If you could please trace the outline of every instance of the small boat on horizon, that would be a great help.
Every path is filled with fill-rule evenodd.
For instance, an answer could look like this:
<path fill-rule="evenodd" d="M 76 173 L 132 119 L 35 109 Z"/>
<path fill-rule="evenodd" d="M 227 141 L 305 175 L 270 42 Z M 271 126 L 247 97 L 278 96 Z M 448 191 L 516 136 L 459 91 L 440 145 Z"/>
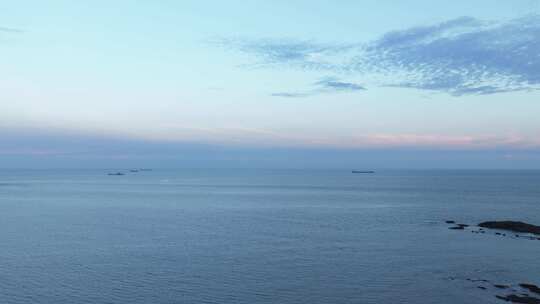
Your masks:
<path fill-rule="evenodd" d="M 375 173 L 375 171 L 369 170 L 352 170 L 352 173 L 357 173 L 370 174 Z"/>

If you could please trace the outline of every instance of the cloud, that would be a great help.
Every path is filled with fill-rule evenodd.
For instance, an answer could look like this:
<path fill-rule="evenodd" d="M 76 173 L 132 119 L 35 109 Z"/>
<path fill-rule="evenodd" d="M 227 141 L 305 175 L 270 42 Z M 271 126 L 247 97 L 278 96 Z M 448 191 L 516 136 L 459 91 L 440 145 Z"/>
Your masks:
<path fill-rule="evenodd" d="M 283 129 L 226 128 L 220 129 L 204 129 L 170 125 L 168 128 L 186 130 L 191 136 L 185 135 L 167 138 L 147 137 L 131 137 L 118 135 L 94 134 L 88 132 L 74 131 L 25 129 L 12 129 L 0 130 L 0 135 L 3 139 L 0 145 L 0 155 L 11 155 L 86 156 L 90 157 L 101 156 L 105 158 L 113 155 L 156 156 L 176 155 L 191 151 L 196 154 L 200 151 L 221 147 L 227 147 L 232 149 L 257 148 L 330 148 L 345 149 L 444 148 L 448 150 L 459 149 L 495 149 L 536 150 L 540 149 L 540 139 L 536 136 L 526 136 L 511 134 L 471 134 L 449 135 L 437 133 L 365 133 L 346 135 L 335 135 L 327 136 L 316 133 L 298 133 Z"/>
<path fill-rule="evenodd" d="M 366 90 L 364 87 L 358 84 L 349 82 L 344 82 L 340 81 L 336 78 L 323 78 L 323 79 L 315 83 L 315 84 L 320 86 L 324 89 L 328 90 L 341 91 L 359 91 Z"/>
<path fill-rule="evenodd" d="M 347 44 L 324 44 L 306 40 L 284 39 L 275 40 L 269 39 L 250 40 L 240 39 L 217 39 L 210 42 L 211 44 L 253 55 L 258 59 L 257 63 L 246 64 L 246 66 L 253 67 L 264 67 L 287 64 L 304 69 L 315 70 L 332 70 L 335 63 L 325 61 L 327 58 L 332 57 L 337 53 L 342 53 L 354 49 L 355 45 Z"/>
<path fill-rule="evenodd" d="M 0 32 L 15 33 L 23 33 L 24 31 L 19 29 L 6 27 L 0 27 Z"/>
<path fill-rule="evenodd" d="M 345 82 L 341 81 L 337 78 L 333 77 L 326 77 L 312 84 L 316 87 L 310 91 L 302 92 L 280 92 L 270 94 L 275 97 L 298 98 L 302 98 L 322 94 L 344 92 L 354 92 L 366 90 L 367 89 L 358 84 L 350 82 Z"/>
<path fill-rule="evenodd" d="M 0 168 L 138 168 L 142 167 L 159 168 L 251 168 L 315 168 L 319 167 L 351 169 L 351 166 L 371 168 L 392 167 L 425 168 L 457 167 L 468 168 L 482 166 L 493 168 L 504 166 L 529 168 L 539 168 L 539 157 L 540 139 L 515 136 L 489 136 L 391 133 L 369 134 L 346 136 L 296 135 L 286 130 L 259 130 L 239 128 L 223 130 L 199 130 L 197 136 L 206 134 L 204 141 L 197 143 L 187 140 L 178 140 L 139 139 L 83 132 L 42 129 L 0 129 Z M 104 176 L 109 170 L 93 172 Z M 236 144 L 223 138 L 237 139 Z"/>
<path fill-rule="evenodd" d="M 482 135 L 454 135 L 432 134 L 421 134 L 400 133 L 396 134 L 371 134 L 346 138 L 341 145 L 356 147 L 386 147 L 384 148 L 397 147 L 401 148 L 406 147 L 426 147 L 430 148 L 439 147 L 443 147 L 449 149 L 485 149 L 508 148 L 531 149 L 536 149 L 540 147 L 540 140 L 535 137 L 528 137 L 512 135 L 497 136 Z M 331 144 L 337 145 L 337 141 Z"/>
<path fill-rule="evenodd" d="M 383 70 L 388 73 L 401 74 L 404 79 L 396 81 L 391 85 L 421 89 L 446 92 L 454 95 L 489 94 L 512 91 L 536 89 L 540 83 L 540 17 L 530 16 L 503 23 L 493 23 L 483 22 L 470 18 L 460 18 L 430 27 L 414 28 L 398 32 L 389 33 L 370 45 L 364 57 L 355 62 L 358 71 L 374 71 Z"/>
<path fill-rule="evenodd" d="M 504 22 L 488 22 L 469 17 L 463 17 L 428 26 L 414 27 L 402 30 L 390 32 L 371 42 L 351 44 L 321 44 L 309 41 L 280 40 L 274 41 L 236 41 L 228 45 L 243 52 L 251 54 L 259 58 L 259 65 L 264 66 L 276 65 L 313 71 L 340 73 L 344 75 L 361 76 L 371 85 L 399 87 L 448 93 L 455 96 L 492 94 L 528 90 L 536 90 L 540 88 L 540 15 L 530 15 Z M 327 83 L 331 86 L 352 89 L 356 86 L 346 86 L 347 82 L 339 83 Z"/>
<path fill-rule="evenodd" d="M 321 167 L 334 168 L 342 167 L 373 168 L 387 167 L 434 168 L 458 166 L 469 168 L 484 165 L 491 168 L 503 166 L 529 168 L 539 168 L 540 138 L 534 134 L 527 136 L 512 134 L 443 134 L 435 132 L 419 133 L 399 132 L 373 133 L 360 129 L 347 135 L 315 131 L 311 129 L 300 129 L 283 126 L 274 128 L 253 128 L 240 125 L 235 127 L 203 128 L 178 123 L 164 124 L 158 127 L 167 130 L 166 134 L 152 133 L 135 135 L 101 130 L 78 130 L 47 126 L 23 127 L 4 124 L 0 129 L 0 168 L 81 168 L 138 168 L 142 167 L 157 168 L 274 168 L 278 167 L 313 168 Z M 106 174 L 109 170 L 104 170 L 95 174 Z M 506 154 L 514 157 L 502 158 Z"/>
<path fill-rule="evenodd" d="M 295 98 L 301 98 L 310 96 L 310 94 L 306 93 L 300 93 L 282 92 L 275 92 L 277 93 L 273 93 L 270 95 L 276 97 Z"/>
<path fill-rule="evenodd" d="M 471 17 L 461 17 L 456 19 L 444 22 L 436 25 L 430 26 L 413 27 L 406 30 L 389 32 L 377 41 L 376 45 L 379 47 L 393 47 L 397 45 L 405 46 L 424 41 L 432 40 L 436 36 L 442 36 L 451 31 L 458 29 L 466 30 L 475 28 L 483 25 L 483 23 Z"/>

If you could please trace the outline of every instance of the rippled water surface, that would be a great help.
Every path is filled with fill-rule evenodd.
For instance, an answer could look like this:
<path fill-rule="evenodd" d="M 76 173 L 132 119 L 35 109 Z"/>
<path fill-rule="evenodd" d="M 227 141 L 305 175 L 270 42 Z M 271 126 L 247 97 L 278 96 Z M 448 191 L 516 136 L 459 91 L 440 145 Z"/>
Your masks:
<path fill-rule="evenodd" d="M 352 174 L 348 171 L 190 170 L 159 170 L 130 173 L 124 176 L 108 176 L 105 170 L 5 170 L 0 173 L 0 303 L 362 303 L 497 303 L 496 290 L 482 290 L 466 279 L 483 279 L 510 284 L 529 282 L 540 285 L 540 242 L 486 234 L 449 230 L 444 220 L 472 223 L 494 219 L 514 219 L 540 224 L 540 171 L 385 171 L 374 174 Z"/>

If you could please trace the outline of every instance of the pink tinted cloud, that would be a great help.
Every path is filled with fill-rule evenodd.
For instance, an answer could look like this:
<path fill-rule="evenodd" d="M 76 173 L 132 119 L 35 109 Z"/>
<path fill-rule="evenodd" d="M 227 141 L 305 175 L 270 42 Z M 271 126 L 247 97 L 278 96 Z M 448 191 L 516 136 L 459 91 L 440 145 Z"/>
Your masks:
<path fill-rule="evenodd" d="M 418 134 L 372 134 L 368 135 L 363 135 L 347 137 L 342 137 L 339 139 L 329 138 L 318 143 L 327 146 L 332 146 L 357 148 L 398 148 L 402 147 L 413 148 L 438 148 L 461 149 L 496 148 L 540 148 L 540 138 L 527 137 L 511 135 L 512 136 L 482 136 L 462 135 L 454 136 L 450 135 Z"/>
<path fill-rule="evenodd" d="M 175 141 L 188 141 L 222 145 L 227 145 L 295 147 L 365 148 L 398 148 L 402 147 L 411 148 L 437 148 L 460 149 L 501 148 L 540 148 L 540 136 L 525 136 L 512 134 L 494 135 L 456 135 L 434 134 L 391 133 L 352 134 L 348 135 L 315 133 L 311 130 L 267 129 L 239 127 L 211 128 L 196 128 L 179 125 L 169 125 L 164 129 L 168 130 L 167 134 L 147 134 L 148 137 L 158 140 Z"/>
<path fill-rule="evenodd" d="M 19 149 L 0 149 L 0 155 L 16 155 L 37 156 L 47 156 L 62 155 L 66 154 L 66 152 L 57 150 L 45 149 L 23 148 Z"/>

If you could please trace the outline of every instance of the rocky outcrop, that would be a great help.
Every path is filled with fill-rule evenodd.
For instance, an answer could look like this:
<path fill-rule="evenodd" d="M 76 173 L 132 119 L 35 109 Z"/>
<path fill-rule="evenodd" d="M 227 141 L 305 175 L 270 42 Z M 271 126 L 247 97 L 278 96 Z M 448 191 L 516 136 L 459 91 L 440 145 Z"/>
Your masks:
<path fill-rule="evenodd" d="M 494 229 L 506 230 L 516 232 L 524 233 L 528 233 L 540 235 L 540 226 L 538 226 L 522 222 L 516 221 L 489 221 L 478 224 L 479 227 Z"/>
<path fill-rule="evenodd" d="M 540 287 L 537 286 L 533 284 L 521 283 L 523 284 L 519 284 L 519 286 L 530 291 L 531 292 L 538 294 L 540 294 Z"/>
<path fill-rule="evenodd" d="M 525 295 L 521 295 L 511 294 L 513 295 L 503 296 L 497 295 L 496 297 L 499 299 L 514 303 L 533 304 L 540 304 L 540 299 L 532 297 Z"/>

